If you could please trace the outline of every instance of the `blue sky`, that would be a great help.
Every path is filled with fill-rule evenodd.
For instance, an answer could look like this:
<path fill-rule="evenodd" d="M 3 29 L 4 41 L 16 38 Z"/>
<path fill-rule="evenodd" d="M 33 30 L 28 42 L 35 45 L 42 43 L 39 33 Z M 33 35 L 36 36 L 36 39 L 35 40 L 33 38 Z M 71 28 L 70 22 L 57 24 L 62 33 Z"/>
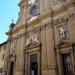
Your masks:
<path fill-rule="evenodd" d="M 18 18 L 19 8 L 18 4 L 20 0 L 1 0 L 0 3 L 0 43 L 2 43 L 7 40 L 7 37 L 5 33 L 9 30 L 9 26 L 12 21 L 13 18 L 14 20 L 14 24 L 16 22 Z"/>

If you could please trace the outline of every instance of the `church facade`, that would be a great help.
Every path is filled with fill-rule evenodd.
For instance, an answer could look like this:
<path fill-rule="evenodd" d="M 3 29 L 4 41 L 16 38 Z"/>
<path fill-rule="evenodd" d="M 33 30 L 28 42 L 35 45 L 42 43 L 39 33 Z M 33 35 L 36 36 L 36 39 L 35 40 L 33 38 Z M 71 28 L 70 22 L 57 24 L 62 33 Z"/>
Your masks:
<path fill-rule="evenodd" d="M 6 53 L 6 57 L 5 61 L 6 61 L 4 66 L 4 70 L 3 71 L 5 75 L 73 75 L 75 72 L 75 1 L 73 0 L 21 0 L 19 4 L 20 9 L 19 16 L 18 20 L 16 24 L 12 23 L 11 24 L 9 28 L 9 30 L 6 34 L 8 35 L 7 49 Z"/>

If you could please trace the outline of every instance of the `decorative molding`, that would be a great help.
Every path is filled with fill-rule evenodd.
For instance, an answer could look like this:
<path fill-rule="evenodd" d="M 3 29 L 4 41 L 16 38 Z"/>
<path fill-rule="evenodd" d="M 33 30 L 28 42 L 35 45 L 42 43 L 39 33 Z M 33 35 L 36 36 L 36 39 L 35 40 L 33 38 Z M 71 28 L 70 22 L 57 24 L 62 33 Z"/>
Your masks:
<path fill-rule="evenodd" d="M 27 32 L 25 32 L 21 34 L 14 38 L 13 36 L 12 38 L 13 40 L 20 37 L 24 36 L 24 38 L 26 34 L 27 35 L 30 33 L 39 33 L 41 28 L 41 30 L 42 30 L 46 28 L 46 27 L 50 28 L 48 27 L 52 27 L 52 22 L 51 21 L 42 25 L 40 25 L 36 27 L 32 27 L 31 29 L 27 29 Z M 64 23 L 69 20 L 68 19 L 67 17 L 61 17 L 61 18 L 53 20 L 53 25 L 56 26 L 61 25 L 59 24 Z"/>
<path fill-rule="evenodd" d="M 30 47 L 23 49 L 26 50 L 26 54 L 33 54 L 35 51 L 35 53 L 39 51 L 40 51 L 40 45 L 38 46 Z"/>
<path fill-rule="evenodd" d="M 66 17 L 61 17 L 57 19 L 53 22 L 55 24 L 53 25 L 57 25 L 56 26 L 67 21 L 69 19 Z"/>
<path fill-rule="evenodd" d="M 13 55 L 9 55 L 9 58 L 8 58 L 11 63 L 12 61 L 15 62 L 16 60 L 16 55 L 15 54 Z"/>
<path fill-rule="evenodd" d="M 56 0 L 59 1 L 60 3 L 64 2 L 67 2 L 67 0 Z"/>
<path fill-rule="evenodd" d="M 52 64 L 48 65 L 42 66 L 42 70 L 48 70 L 46 69 L 50 70 L 48 69 L 52 70 L 56 68 L 55 67 L 53 64 L 51 65 Z"/>
<path fill-rule="evenodd" d="M 72 46 L 72 42 L 71 42 L 68 40 L 64 40 L 62 41 L 63 40 L 59 41 L 56 45 L 56 49 L 62 48 L 71 47 Z"/>
<path fill-rule="evenodd" d="M 38 17 L 38 18 L 33 21 L 29 23 L 28 24 L 28 28 L 33 26 L 42 22 L 42 20 L 43 20 L 52 16 L 52 14 L 51 9 L 50 11 L 43 14 L 40 13 Z M 58 15 L 64 12 L 69 11 L 67 10 L 71 7 L 73 7 L 74 2 L 72 2 L 58 9 L 53 11 L 54 14 L 53 17 Z M 22 25 L 15 26 L 17 27 L 12 30 L 12 34 L 14 34 L 25 28 L 26 25 L 24 24 L 20 24 Z M 7 32 L 7 35 L 10 35 L 10 32 Z M 42 11 L 42 13 L 43 13 L 43 12 Z"/>
<path fill-rule="evenodd" d="M 39 39 L 39 35 L 35 33 L 35 34 L 32 33 L 28 35 L 26 39 L 26 42 L 24 47 L 26 48 L 28 47 L 32 48 L 31 47 L 39 46 L 40 42 Z"/>

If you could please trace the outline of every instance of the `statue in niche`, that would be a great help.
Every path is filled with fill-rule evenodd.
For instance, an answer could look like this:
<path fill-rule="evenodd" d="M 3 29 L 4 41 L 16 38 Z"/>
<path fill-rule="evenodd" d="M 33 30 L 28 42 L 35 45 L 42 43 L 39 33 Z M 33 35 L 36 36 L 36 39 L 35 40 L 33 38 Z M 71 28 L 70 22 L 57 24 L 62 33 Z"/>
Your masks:
<path fill-rule="evenodd" d="M 58 28 L 59 34 L 61 38 L 65 38 L 66 36 L 66 31 L 64 27 L 63 26 L 59 26 Z"/>
<path fill-rule="evenodd" d="M 16 44 L 15 40 L 13 43 L 12 41 L 12 50 L 14 51 Z"/>

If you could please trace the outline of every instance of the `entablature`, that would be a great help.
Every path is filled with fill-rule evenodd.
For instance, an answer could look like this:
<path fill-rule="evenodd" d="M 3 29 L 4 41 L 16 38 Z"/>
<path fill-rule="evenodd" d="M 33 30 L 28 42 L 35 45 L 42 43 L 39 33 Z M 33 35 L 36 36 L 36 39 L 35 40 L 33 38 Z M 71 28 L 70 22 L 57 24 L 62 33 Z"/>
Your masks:
<path fill-rule="evenodd" d="M 54 17 L 60 14 L 68 11 L 69 7 L 72 7 L 73 6 L 75 2 L 74 2 L 67 4 L 67 6 L 64 6 L 59 9 L 56 10 L 52 10 L 51 12 L 51 10 L 47 12 L 43 13 L 43 12 L 38 15 L 40 16 L 36 17 L 38 18 L 32 21 L 27 23 L 27 24 L 23 24 L 17 25 L 13 28 L 12 33 L 12 35 L 19 32 L 20 30 L 25 29 L 26 25 L 27 25 L 27 29 L 31 27 L 33 27 L 37 25 L 38 24 L 39 24 L 44 20 L 50 17 L 50 18 L 53 17 Z M 10 35 L 10 30 L 8 33 L 7 31 L 7 35 Z M 67 15 L 69 16 L 71 15 Z M 58 23 L 60 23 L 59 21 Z M 70 17 L 68 17 L 68 18 L 69 18 Z"/>

